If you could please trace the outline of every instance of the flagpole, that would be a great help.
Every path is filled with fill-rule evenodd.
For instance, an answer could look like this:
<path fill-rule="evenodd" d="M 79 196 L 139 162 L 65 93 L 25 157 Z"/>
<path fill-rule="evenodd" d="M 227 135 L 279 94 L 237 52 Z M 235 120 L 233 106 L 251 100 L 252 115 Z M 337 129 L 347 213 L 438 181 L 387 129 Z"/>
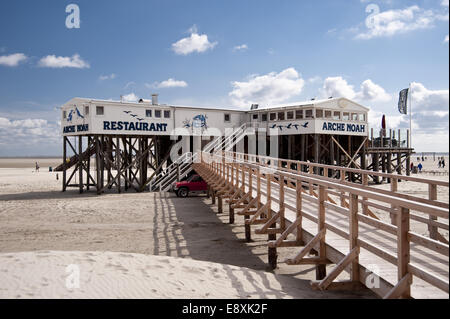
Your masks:
<path fill-rule="evenodd" d="M 409 134 L 410 148 L 412 148 L 412 98 L 411 83 L 409 83 L 409 98 L 410 106 L 409 104 L 410 114 L 410 127 Z"/>

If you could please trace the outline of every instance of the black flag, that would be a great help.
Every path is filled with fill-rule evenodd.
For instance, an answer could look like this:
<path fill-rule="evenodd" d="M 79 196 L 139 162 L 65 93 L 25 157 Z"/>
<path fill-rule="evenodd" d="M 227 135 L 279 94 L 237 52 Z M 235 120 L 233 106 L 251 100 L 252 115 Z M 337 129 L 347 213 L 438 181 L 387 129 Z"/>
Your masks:
<path fill-rule="evenodd" d="M 409 91 L 408 87 L 407 89 L 403 89 L 402 92 L 401 90 L 399 96 L 398 109 L 401 114 L 407 114 L 407 103 Z"/>

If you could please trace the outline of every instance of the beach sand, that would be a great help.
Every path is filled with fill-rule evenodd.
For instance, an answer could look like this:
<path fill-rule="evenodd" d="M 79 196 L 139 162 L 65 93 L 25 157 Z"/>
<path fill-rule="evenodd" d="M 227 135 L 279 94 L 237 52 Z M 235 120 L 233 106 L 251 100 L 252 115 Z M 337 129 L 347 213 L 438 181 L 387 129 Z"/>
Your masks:
<path fill-rule="evenodd" d="M 74 189 L 61 193 L 61 173 L 49 172 L 42 163 L 54 167 L 60 162 L 54 159 L 40 160 L 41 172 L 35 173 L 33 159 L 16 161 L 3 159 L 0 164 L 7 168 L 0 168 L 0 298 L 376 298 L 370 290 L 349 292 L 315 291 L 310 288 L 310 280 L 315 279 L 315 268 L 311 266 L 288 266 L 281 262 L 275 271 L 269 272 L 267 268 L 267 236 L 254 234 L 252 243 L 246 243 L 242 218 L 237 218 L 236 224 L 229 226 L 226 204 L 224 214 L 217 214 L 217 206 L 210 205 L 210 200 L 203 196 L 181 199 L 170 193 L 139 193 L 131 192 L 119 194 L 112 192 L 97 197 L 94 192 L 80 194 Z M 67 278 L 66 266 L 76 264 L 80 269 L 80 289 L 69 289 L 64 285 Z M 279 249 L 279 261 L 292 256 L 296 249 Z M 400 188 L 406 191 L 418 191 L 402 182 Z M 348 274 L 343 274 L 337 279 L 348 279 Z"/>

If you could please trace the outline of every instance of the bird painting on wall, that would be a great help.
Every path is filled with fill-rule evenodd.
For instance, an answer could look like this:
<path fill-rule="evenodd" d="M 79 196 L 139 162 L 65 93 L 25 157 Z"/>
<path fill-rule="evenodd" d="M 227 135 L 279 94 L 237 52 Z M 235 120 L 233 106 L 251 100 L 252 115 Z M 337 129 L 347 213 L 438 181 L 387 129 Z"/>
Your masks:
<path fill-rule="evenodd" d="M 130 111 L 123 111 L 124 113 L 129 114 L 132 112 Z"/>
<path fill-rule="evenodd" d="M 138 116 L 134 114 L 131 114 L 129 115 L 135 118 Z"/>
<path fill-rule="evenodd" d="M 308 127 L 309 122 L 307 122 L 301 125 L 301 126 L 305 128 L 309 128 Z"/>

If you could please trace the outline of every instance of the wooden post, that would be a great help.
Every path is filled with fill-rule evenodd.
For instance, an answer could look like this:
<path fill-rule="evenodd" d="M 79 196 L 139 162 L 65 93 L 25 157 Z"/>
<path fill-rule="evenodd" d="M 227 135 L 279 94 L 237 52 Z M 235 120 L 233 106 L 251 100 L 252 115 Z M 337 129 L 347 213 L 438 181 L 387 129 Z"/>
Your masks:
<path fill-rule="evenodd" d="M 375 172 L 379 172 L 379 154 L 378 152 L 374 152 L 372 157 L 373 171 Z M 379 184 L 379 176 L 374 176 L 375 182 L 377 184 Z"/>
<path fill-rule="evenodd" d="M 410 261 L 410 244 L 409 240 L 408 235 L 410 228 L 410 213 L 409 209 L 404 208 L 400 207 L 398 211 L 397 226 L 397 235 L 398 271 L 398 281 L 401 281 L 408 273 L 408 265 Z M 403 298 L 410 298 L 411 294 L 411 290 L 410 285 L 408 285 L 401 294 L 400 297 Z"/>
<path fill-rule="evenodd" d="M 101 183 L 101 171 L 100 144 L 99 135 L 95 136 L 96 150 L 96 177 L 97 191 L 97 195 L 100 195 L 101 193 L 102 186 Z"/>
<path fill-rule="evenodd" d="M 78 160 L 79 168 L 78 166 L 79 172 L 79 192 L 80 194 L 83 193 L 83 161 L 82 152 L 83 154 L 82 147 L 82 136 L 79 136 L 78 155 Z"/>
<path fill-rule="evenodd" d="M 63 187 L 62 191 L 65 192 L 66 190 L 67 184 L 66 186 L 67 172 L 67 138 L 65 135 L 63 138 L 63 164 L 64 162 L 63 169 Z"/>
<path fill-rule="evenodd" d="M 349 237 L 350 245 L 350 251 L 359 246 L 358 245 L 357 241 L 358 239 L 358 230 L 359 230 L 357 217 L 358 211 L 358 196 L 350 193 L 350 199 L 349 224 L 350 230 L 349 228 L 350 239 Z M 350 277 L 351 281 L 359 281 L 360 274 L 359 273 L 359 257 L 355 257 L 351 264 L 351 268 Z"/>
<path fill-rule="evenodd" d="M 437 220 L 437 217 L 433 215 L 429 215 L 429 219 L 430 223 L 428 226 L 430 237 L 431 239 L 438 240 L 438 230 L 437 226 L 431 224 L 432 222 Z M 437 185 L 435 184 L 428 184 L 429 191 L 428 189 L 429 197 L 429 199 L 434 201 L 437 200 Z"/>
<path fill-rule="evenodd" d="M 325 210 L 326 190 L 325 186 L 319 185 L 318 196 L 318 233 L 325 229 Z M 317 264 L 316 269 L 316 280 L 323 280 L 326 276 L 326 264 Z M 320 239 L 319 246 L 319 258 L 324 259 L 326 258 L 326 254 L 325 235 Z"/>
<path fill-rule="evenodd" d="M 118 193 L 121 193 L 121 166 L 120 147 L 120 140 L 118 136 L 116 139 L 116 164 L 118 177 L 117 179 L 117 183 Z"/>
<path fill-rule="evenodd" d="M 250 198 L 248 199 L 252 200 L 253 199 L 253 195 L 252 191 L 253 187 L 252 182 L 253 182 L 252 173 L 253 175 L 252 168 L 249 168 L 248 172 L 249 176 L 249 188 Z M 246 241 L 249 242 L 251 241 L 251 233 L 250 224 L 245 223 L 245 233 Z M 247 220 L 251 217 L 248 215 L 244 215 L 244 220 Z"/>
<path fill-rule="evenodd" d="M 362 173 L 362 182 L 363 186 L 368 186 L 368 174 L 364 173 Z M 362 211 L 364 215 L 368 215 L 368 205 L 363 203 L 362 206 Z M 368 198 L 367 197 L 363 197 L 363 202 L 368 200 Z"/>
<path fill-rule="evenodd" d="M 272 192 L 271 187 L 272 175 L 270 174 L 266 174 L 267 178 L 266 182 L 267 184 L 267 201 L 268 205 L 267 212 L 267 218 L 269 221 L 272 217 L 272 207 L 271 194 Z M 268 250 L 268 261 L 271 268 L 272 269 L 276 269 L 277 263 L 277 255 L 276 248 L 273 248 L 269 247 Z M 270 234 L 268 235 L 268 239 L 269 241 L 273 240 L 276 240 L 276 234 Z"/>
<path fill-rule="evenodd" d="M 318 134 L 314 134 L 314 161 L 315 163 L 319 163 L 319 153 L 320 139 L 320 135 Z M 312 170 L 314 170 L 314 174 L 320 174 L 320 169 L 316 167 Z"/>
<path fill-rule="evenodd" d="M 391 181 L 391 191 L 394 195 L 397 192 L 398 188 L 398 179 L 396 178 L 392 178 Z M 397 223 L 397 217 L 398 211 L 397 209 L 397 214 L 392 212 L 390 212 L 391 224 L 396 225 Z M 396 206 L 393 204 L 391 204 L 391 209 L 396 209 Z"/>
<path fill-rule="evenodd" d="M 298 225 L 296 231 L 296 239 L 298 242 L 303 241 L 302 230 L 302 185 L 301 180 L 297 179 L 296 184 L 296 219 L 297 217 Z"/>
<path fill-rule="evenodd" d="M 90 189 L 90 177 L 89 179 L 90 173 L 90 161 L 91 157 L 90 154 L 91 142 L 91 138 L 89 135 L 87 138 L 87 150 L 86 165 L 87 183 L 86 187 L 88 192 Z"/>

